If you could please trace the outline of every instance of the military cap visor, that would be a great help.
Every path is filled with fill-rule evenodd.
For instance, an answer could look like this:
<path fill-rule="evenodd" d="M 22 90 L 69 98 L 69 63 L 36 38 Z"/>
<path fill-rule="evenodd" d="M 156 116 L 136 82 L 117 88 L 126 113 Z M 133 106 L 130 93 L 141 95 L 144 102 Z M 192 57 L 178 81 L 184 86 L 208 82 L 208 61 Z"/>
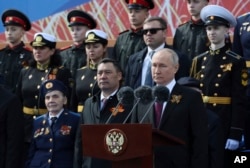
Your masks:
<path fill-rule="evenodd" d="M 236 20 L 232 13 L 225 8 L 221 6 L 217 5 L 206 5 L 201 11 L 201 15 L 200 13 L 201 18 L 205 24 L 206 26 L 211 25 L 224 25 L 228 27 L 234 27 L 236 24 Z"/>
<path fill-rule="evenodd" d="M 86 35 L 85 44 L 92 43 L 101 43 L 105 45 L 108 43 L 108 37 L 106 33 L 100 30 L 94 29 L 92 30 L 90 30 L 86 32 Z"/>
<path fill-rule="evenodd" d="M 94 18 L 89 14 L 83 11 L 78 10 L 74 10 L 68 13 L 70 14 L 67 15 L 67 19 L 69 23 L 68 27 L 80 25 L 90 27 L 88 28 L 92 29 L 96 28 L 97 24 Z"/>
<path fill-rule="evenodd" d="M 29 44 L 33 47 L 39 47 L 46 46 L 51 48 L 55 48 L 56 46 L 56 38 L 53 36 L 49 34 L 45 33 L 36 33 L 34 36 L 34 40 Z"/>
<path fill-rule="evenodd" d="M 65 95 L 67 95 L 68 90 L 66 86 L 60 81 L 55 79 L 53 80 L 48 80 L 42 84 L 40 91 L 41 92 L 41 96 L 44 97 L 45 97 L 47 93 L 54 91 L 56 91 L 56 90 L 61 92 Z"/>
<path fill-rule="evenodd" d="M 125 0 L 125 2 L 129 5 L 127 5 L 129 9 L 141 9 L 145 8 L 148 9 L 152 9 L 154 8 L 154 4 L 153 0 Z"/>
<path fill-rule="evenodd" d="M 23 28 L 25 31 L 29 31 L 31 29 L 31 25 L 30 21 L 26 15 L 19 11 L 14 9 L 12 9 L 5 11 L 2 15 L 2 22 L 4 26 L 8 26 L 11 25 L 23 27 Z"/>

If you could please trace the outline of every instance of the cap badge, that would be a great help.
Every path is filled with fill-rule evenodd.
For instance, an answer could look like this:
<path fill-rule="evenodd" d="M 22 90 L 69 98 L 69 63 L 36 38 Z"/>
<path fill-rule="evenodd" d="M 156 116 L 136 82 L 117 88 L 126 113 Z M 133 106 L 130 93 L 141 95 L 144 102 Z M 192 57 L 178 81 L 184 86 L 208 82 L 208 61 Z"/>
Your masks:
<path fill-rule="evenodd" d="M 37 42 L 41 42 L 42 41 L 42 37 L 41 36 L 37 36 L 35 40 Z"/>
<path fill-rule="evenodd" d="M 52 82 L 48 82 L 45 87 L 47 88 L 45 89 L 49 89 L 53 87 L 53 83 Z"/>
<path fill-rule="evenodd" d="M 9 17 L 9 20 L 12 21 L 13 19 L 13 17 Z"/>
<path fill-rule="evenodd" d="M 214 20 L 214 16 L 210 16 L 210 20 Z"/>
<path fill-rule="evenodd" d="M 133 0 L 133 3 L 136 3 L 137 1 L 138 0 Z"/>
<path fill-rule="evenodd" d="M 76 21 L 76 17 L 72 17 L 71 21 L 74 22 Z"/>
<path fill-rule="evenodd" d="M 89 34 L 88 37 L 89 40 L 91 40 L 95 38 L 95 34 Z"/>

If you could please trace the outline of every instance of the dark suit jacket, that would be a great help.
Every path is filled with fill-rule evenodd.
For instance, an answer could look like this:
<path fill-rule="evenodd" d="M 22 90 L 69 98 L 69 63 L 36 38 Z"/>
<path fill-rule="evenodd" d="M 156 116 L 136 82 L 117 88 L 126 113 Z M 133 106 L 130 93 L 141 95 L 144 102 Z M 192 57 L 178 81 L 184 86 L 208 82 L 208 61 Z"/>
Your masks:
<path fill-rule="evenodd" d="M 205 109 L 200 93 L 183 86 L 176 84 L 173 89 L 168 102 L 164 111 L 159 127 L 159 129 L 176 137 L 184 141 L 185 145 L 155 148 L 155 168 L 161 168 L 165 167 L 172 168 L 206 168 L 207 164 L 208 144 L 207 117 Z M 140 122 L 145 113 L 150 105 L 138 104 L 136 111 L 132 115 L 131 122 Z M 154 111 L 152 108 L 143 123 L 152 123 L 154 128 Z M 179 96 L 179 102 L 174 99 L 175 96 Z"/>
<path fill-rule="evenodd" d="M 66 110 L 65 109 L 57 120 L 55 124 L 55 129 L 53 132 L 50 126 L 49 120 L 48 113 L 41 116 L 37 118 L 34 122 L 33 136 L 28 157 L 26 164 L 26 168 L 50 168 L 55 166 L 57 168 L 73 168 L 74 145 L 75 141 L 76 134 L 79 124 L 80 117 L 79 114 Z"/>
<path fill-rule="evenodd" d="M 20 165 L 22 165 L 23 145 L 24 140 L 23 119 L 22 108 L 21 104 L 19 100 L 16 96 L 0 86 L 0 157 L 0 167 L 3 168 L 20 168 Z"/>
<path fill-rule="evenodd" d="M 130 56 L 128 62 L 126 69 L 125 78 L 125 86 L 129 86 L 135 89 L 140 86 L 141 86 L 141 77 L 143 65 L 143 62 L 147 54 L 147 47 L 142 50 Z M 178 71 L 175 77 L 177 81 L 180 77 L 189 76 L 189 73 L 191 62 L 189 61 L 187 56 L 175 50 L 174 50 L 177 54 L 179 57 L 179 62 L 180 66 Z M 166 44 L 165 44 L 164 48 L 170 48 L 171 50 L 171 47 Z"/>

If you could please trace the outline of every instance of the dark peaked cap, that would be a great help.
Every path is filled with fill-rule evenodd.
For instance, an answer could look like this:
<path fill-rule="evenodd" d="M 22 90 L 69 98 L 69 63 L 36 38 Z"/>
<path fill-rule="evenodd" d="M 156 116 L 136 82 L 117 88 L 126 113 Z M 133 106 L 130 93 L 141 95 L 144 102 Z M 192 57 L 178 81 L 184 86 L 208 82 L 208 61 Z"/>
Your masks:
<path fill-rule="evenodd" d="M 96 28 L 97 24 L 94 18 L 89 14 L 83 11 L 79 10 L 74 10 L 70 12 L 69 12 L 67 16 L 67 19 L 69 23 L 68 27 L 79 25 L 84 25 L 90 28 L 91 29 L 92 29 Z"/>
<path fill-rule="evenodd" d="M 131 9 L 141 9 L 143 8 L 152 9 L 154 8 L 154 4 L 153 0 L 126 0 L 124 1 L 128 4 L 128 8 Z"/>
<path fill-rule="evenodd" d="M 31 29 L 31 25 L 30 21 L 26 15 L 19 11 L 14 9 L 8 9 L 10 10 L 6 10 L 2 15 L 2 22 L 4 26 L 12 25 L 17 26 L 22 26 L 25 31 L 29 31 Z"/>

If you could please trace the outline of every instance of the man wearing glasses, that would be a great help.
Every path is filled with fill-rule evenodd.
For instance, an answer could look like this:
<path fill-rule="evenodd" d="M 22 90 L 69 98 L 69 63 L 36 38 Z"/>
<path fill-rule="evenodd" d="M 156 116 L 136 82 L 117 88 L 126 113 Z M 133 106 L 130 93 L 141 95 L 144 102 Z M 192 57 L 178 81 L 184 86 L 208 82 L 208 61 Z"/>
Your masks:
<path fill-rule="evenodd" d="M 151 17 L 147 19 L 146 19 L 143 25 L 143 31 L 142 29 L 144 41 L 145 42 L 147 46 L 142 50 L 130 56 L 128 62 L 125 75 L 125 85 L 134 88 L 134 89 L 142 85 L 154 86 L 154 83 L 151 76 L 151 61 L 154 54 L 154 53 L 163 48 L 171 48 L 170 46 L 166 44 L 167 24 L 165 20 L 163 18 L 159 17 Z M 188 76 L 190 62 L 188 61 L 186 56 L 177 52 L 180 62 L 180 67 L 176 75 L 176 79 L 180 79 L 179 78 L 184 76 Z"/>

